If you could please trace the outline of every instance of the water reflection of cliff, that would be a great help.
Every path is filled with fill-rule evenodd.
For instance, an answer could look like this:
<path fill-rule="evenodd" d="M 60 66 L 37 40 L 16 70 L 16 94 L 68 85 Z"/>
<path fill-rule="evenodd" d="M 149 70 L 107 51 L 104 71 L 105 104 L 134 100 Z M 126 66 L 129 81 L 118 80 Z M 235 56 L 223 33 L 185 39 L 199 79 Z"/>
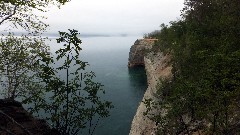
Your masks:
<path fill-rule="evenodd" d="M 129 78 L 130 86 L 135 88 L 133 90 L 133 94 L 134 93 L 138 95 L 139 94 L 143 95 L 143 94 L 147 88 L 147 78 L 146 73 L 144 67 L 145 66 L 137 66 L 133 68 L 128 68 Z M 146 88 L 143 88 L 144 87 Z"/>

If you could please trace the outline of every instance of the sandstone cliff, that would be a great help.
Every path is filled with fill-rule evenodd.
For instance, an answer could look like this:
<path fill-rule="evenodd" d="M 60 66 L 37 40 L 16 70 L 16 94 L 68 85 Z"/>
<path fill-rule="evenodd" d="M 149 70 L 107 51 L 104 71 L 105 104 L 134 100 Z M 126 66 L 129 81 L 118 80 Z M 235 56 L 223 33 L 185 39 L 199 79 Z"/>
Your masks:
<path fill-rule="evenodd" d="M 148 87 L 146 91 L 142 100 L 151 98 L 154 100 L 156 100 L 154 96 L 154 93 L 156 93 L 156 85 L 158 84 L 159 78 L 169 78 L 172 76 L 171 71 L 172 67 L 169 63 L 170 59 L 170 56 L 159 52 L 157 53 L 152 52 L 144 54 L 143 59 L 147 76 L 148 83 Z M 129 135 L 151 135 L 155 134 L 154 131 L 155 127 L 155 123 L 149 119 L 145 116 L 143 114 L 146 110 L 145 106 L 143 102 L 141 102 L 139 106 L 132 122 L 131 129 Z M 147 46 L 149 45 L 148 41 L 144 40 L 145 43 L 142 42 L 141 46 Z M 132 54 L 132 50 L 131 49 L 130 54 Z M 139 54 L 136 51 L 135 54 Z"/>
<path fill-rule="evenodd" d="M 128 66 L 130 67 L 139 66 L 143 66 L 144 64 L 144 60 L 145 52 L 149 49 L 151 49 L 154 44 L 154 42 L 157 40 L 155 39 L 137 39 L 130 49 L 129 55 L 129 59 Z"/>

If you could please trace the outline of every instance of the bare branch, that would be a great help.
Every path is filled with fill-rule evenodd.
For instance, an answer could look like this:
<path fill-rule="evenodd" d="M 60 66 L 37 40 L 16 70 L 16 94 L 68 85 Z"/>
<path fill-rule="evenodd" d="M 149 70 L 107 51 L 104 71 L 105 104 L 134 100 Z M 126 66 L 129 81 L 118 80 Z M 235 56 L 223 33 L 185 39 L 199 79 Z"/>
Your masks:
<path fill-rule="evenodd" d="M 29 132 L 31 131 L 29 131 L 17 122 L 11 117 L 2 111 L 0 111 L 0 114 L 7 118 L 8 119 L 13 123 L 17 125 L 19 127 L 28 135 L 33 135 Z"/>
<path fill-rule="evenodd" d="M 0 130 L 7 132 L 9 135 L 17 135 L 8 130 L 2 127 L 0 127 Z"/>
<path fill-rule="evenodd" d="M 5 21 L 9 19 L 14 15 L 16 14 L 16 12 L 18 5 L 15 5 L 13 11 L 13 13 L 9 15 L 0 21 L 0 25 Z"/>
<path fill-rule="evenodd" d="M 0 126 L 0 130 L 7 132 L 9 135 L 17 135 L 13 133 L 5 128 L 1 127 Z"/>

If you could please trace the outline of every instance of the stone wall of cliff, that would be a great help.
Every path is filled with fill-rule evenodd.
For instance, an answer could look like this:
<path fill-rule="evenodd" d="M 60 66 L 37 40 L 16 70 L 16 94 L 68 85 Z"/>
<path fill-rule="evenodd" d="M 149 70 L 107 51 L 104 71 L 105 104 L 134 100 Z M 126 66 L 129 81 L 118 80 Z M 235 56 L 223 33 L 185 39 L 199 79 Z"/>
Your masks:
<path fill-rule="evenodd" d="M 134 45 L 131 46 L 129 54 L 129 59 L 128 66 L 130 67 L 139 66 L 143 66 L 144 64 L 144 58 L 146 50 L 147 50 L 151 49 L 154 44 L 154 42 L 157 40 L 155 39 L 137 39 L 134 44 Z"/>
<path fill-rule="evenodd" d="M 158 100 L 154 98 L 154 93 L 156 93 L 156 87 L 159 81 L 159 78 L 169 78 L 172 76 L 171 72 L 172 66 L 168 63 L 170 63 L 170 55 L 166 54 L 165 56 L 163 53 L 159 52 L 158 53 L 150 52 L 151 53 L 144 54 L 143 59 L 147 76 L 148 83 L 148 87 L 146 91 L 142 100 L 151 98 L 154 100 Z M 146 108 L 143 102 L 142 103 L 141 101 L 139 106 L 132 122 L 131 129 L 129 135 L 153 135 L 155 131 L 155 123 L 145 116 L 143 114 L 146 110 Z M 146 43 L 145 47 L 147 45 Z"/>

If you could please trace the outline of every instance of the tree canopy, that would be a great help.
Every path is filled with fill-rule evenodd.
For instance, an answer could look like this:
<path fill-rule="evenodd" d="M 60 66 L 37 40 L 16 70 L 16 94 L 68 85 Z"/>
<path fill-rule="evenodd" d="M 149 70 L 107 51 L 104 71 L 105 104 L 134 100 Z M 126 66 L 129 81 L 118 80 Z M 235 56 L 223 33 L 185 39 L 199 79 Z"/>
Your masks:
<path fill-rule="evenodd" d="M 26 30 L 31 33 L 40 32 L 45 30 L 48 25 L 41 20 L 45 17 L 43 16 L 39 16 L 33 13 L 33 12 L 37 10 L 42 12 L 46 12 L 47 11 L 47 7 L 51 5 L 55 5 L 59 7 L 67 2 L 71 1 L 69 0 L 1 0 L 0 3 L 0 25 L 5 24 L 3 23 L 8 23 L 9 26 L 16 28 L 22 28 Z"/>
<path fill-rule="evenodd" d="M 230 134 L 239 133 L 240 125 L 240 108 L 239 104 L 240 100 L 240 74 L 239 70 L 240 64 L 240 16 L 239 12 L 240 8 L 240 1 L 236 0 L 231 1 L 225 0 L 185 0 L 185 6 L 182 12 L 182 19 L 177 21 L 171 22 L 170 26 L 162 25 L 162 29 L 158 35 L 159 41 L 157 45 L 160 50 L 170 52 L 173 57 L 172 62 L 173 69 L 171 73 L 175 74 L 170 82 L 162 82 L 169 87 L 163 87 L 158 91 L 162 91 L 166 88 L 168 94 L 159 96 L 164 98 L 162 101 L 157 103 L 159 108 L 168 110 L 168 114 L 164 115 L 160 114 L 150 117 L 157 122 L 159 126 L 159 134 L 191 134 L 198 131 L 209 134 Z"/>
<path fill-rule="evenodd" d="M 6 24 L 14 28 L 23 29 L 29 33 L 16 38 L 11 28 L 5 31 L 11 32 L 7 35 L 2 35 L 0 41 L 0 74 L 1 94 L 6 98 L 13 100 L 17 100 L 24 104 L 28 105 L 28 111 L 35 115 L 44 119 L 49 122 L 52 129 L 57 131 L 58 134 L 65 135 L 75 135 L 80 133 L 83 129 L 87 128 L 89 134 L 93 134 L 100 118 L 109 116 L 109 110 L 113 107 L 111 102 L 103 100 L 99 97 L 99 93 L 106 93 L 103 89 L 103 85 L 97 82 L 93 81 L 95 76 L 94 72 L 90 72 L 84 71 L 88 65 L 87 62 L 81 61 L 79 56 L 81 49 L 80 45 L 82 42 L 79 38 L 79 34 L 77 30 L 69 30 L 69 32 L 59 32 L 59 37 L 56 42 L 64 46 L 55 52 L 56 58 L 49 52 L 49 46 L 45 44 L 46 38 L 41 37 L 42 32 L 44 32 L 48 25 L 43 22 L 44 16 L 38 16 L 33 12 L 37 10 L 43 12 L 47 12 L 47 7 L 51 5 L 60 6 L 71 0 L 0 0 L 0 25 Z M 53 66 L 55 62 L 62 63 L 59 67 Z M 10 134 L 14 133 L 4 129 L 1 124 L 0 129 L 6 131 Z M 59 74 L 66 73 L 66 78 L 61 78 Z M 10 116 L 4 115 L 4 117 L 12 118 Z M 14 119 L 11 120 L 17 123 Z"/>

